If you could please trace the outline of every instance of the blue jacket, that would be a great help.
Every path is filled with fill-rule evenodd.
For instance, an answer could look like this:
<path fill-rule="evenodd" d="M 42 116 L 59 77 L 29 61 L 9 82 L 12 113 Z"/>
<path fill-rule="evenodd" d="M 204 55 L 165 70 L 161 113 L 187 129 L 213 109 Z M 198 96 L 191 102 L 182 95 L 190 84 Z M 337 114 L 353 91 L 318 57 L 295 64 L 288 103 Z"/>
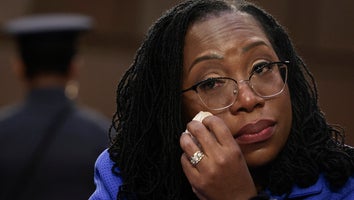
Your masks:
<path fill-rule="evenodd" d="M 25 199 L 33 199 L 40 200 L 44 199 L 57 200 L 57 199 L 74 200 L 88 199 L 95 189 L 92 179 L 94 175 L 94 164 L 97 158 L 103 150 L 107 148 L 108 144 L 108 130 L 110 125 L 110 121 L 100 114 L 89 109 L 76 105 L 76 103 L 66 97 L 63 88 L 33 89 L 24 101 L 18 104 L 1 109 L 0 116 L 0 199 L 15 199 L 14 195 L 19 195 Z M 28 173 L 28 169 L 33 169 L 29 172 Z M 42 140 L 50 137 L 50 139 Z"/>
<path fill-rule="evenodd" d="M 317 182 L 313 185 L 307 188 L 300 188 L 295 186 L 289 196 L 279 196 L 271 195 L 271 199 L 275 200 L 292 199 L 315 200 L 354 200 L 354 177 L 351 177 L 347 182 L 341 189 L 337 191 L 333 191 L 329 188 L 328 183 L 324 177 L 320 176 Z M 114 175 L 111 170 L 114 163 L 109 157 L 109 154 L 106 149 L 98 158 L 95 165 L 95 172 L 94 181 L 96 185 L 96 191 L 91 195 L 90 200 L 102 200 L 115 199 L 117 198 L 118 188 L 122 183 L 122 181 L 120 177 Z"/>

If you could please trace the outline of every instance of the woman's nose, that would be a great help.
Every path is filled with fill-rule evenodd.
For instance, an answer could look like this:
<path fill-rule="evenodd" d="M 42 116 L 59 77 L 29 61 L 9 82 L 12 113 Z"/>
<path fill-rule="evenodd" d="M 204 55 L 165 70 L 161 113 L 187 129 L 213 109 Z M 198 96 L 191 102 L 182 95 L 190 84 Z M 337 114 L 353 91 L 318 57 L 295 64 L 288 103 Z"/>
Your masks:
<path fill-rule="evenodd" d="M 255 109 L 263 106 L 265 101 L 264 98 L 261 97 L 256 94 L 251 87 L 251 86 L 248 81 L 242 81 L 238 86 L 238 92 L 236 102 L 231 107 L 232 112 L 251 112 Z"/>

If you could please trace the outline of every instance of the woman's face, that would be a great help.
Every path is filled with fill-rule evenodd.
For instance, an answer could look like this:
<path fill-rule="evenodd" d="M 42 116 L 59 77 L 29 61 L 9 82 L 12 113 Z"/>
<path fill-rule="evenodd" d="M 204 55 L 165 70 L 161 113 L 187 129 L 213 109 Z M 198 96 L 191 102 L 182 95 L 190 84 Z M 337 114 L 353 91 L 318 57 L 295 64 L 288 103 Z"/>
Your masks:
<path fill-rule="evenodd" d="M 186 35 L 184 50 L 184 59 L 182 87 L 184 89 L 188 88 L 197 83 L 208 78 L 215 77 L 229 77 L 238 81 L 248 79 L 255 65 L 262 63 L 275 62 L 279 60 L 271 44 L 262 30 L 253 17 L 247 14 L 239 12 L 229 12 L 216 16 L 212 16 L 203 21 L 192 24 L 189 28 Z M 275 158 L 286 143 L 290 131 L 292 118 L 290 97 L 287 85 L 282 93 L 274 97 L 266 99 L 256 95 L 251 89 L 247 82 L 243 82 L 238 84 L 239 89 L 235 103 L 231 106 L 221 111 L 217 111 L 209 110 L 200 100 L 197 93 L 192 90 L 183 93 L 182 98 L 183 108 L 185 120 L 188 122 L 200 111 L 208 111 L 221 118 L 229 128 L 233 136 L 241 135 L 239 138 L 234 137 L 241 149 L 249 167 L 255 167 L 262 166 Z M 262 135 L 266 131 L 266 136 Z"/>

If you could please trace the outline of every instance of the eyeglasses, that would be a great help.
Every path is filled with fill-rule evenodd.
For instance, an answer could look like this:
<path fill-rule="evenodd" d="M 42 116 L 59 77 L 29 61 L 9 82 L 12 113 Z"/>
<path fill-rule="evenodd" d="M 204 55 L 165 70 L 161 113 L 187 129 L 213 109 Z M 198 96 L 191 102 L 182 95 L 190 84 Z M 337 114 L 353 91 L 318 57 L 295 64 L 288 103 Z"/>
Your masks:
<path fill-rule="evenodd" d="M 192 90 L 197 93 L 201 101 L 208 109 L 213 110 L 220 110 L 225 109 L 233 105 L 237 98 L 237 95 L 239 91 L 239 85 L 243 82 L 247 82 L 249 86 L 255 94 L 263 98 L 269 98 L 273 97 L 282 93 L 285 87 L 287 80 L 287 64 L 291 63 L 288 61 L 280 61 L 276 62 L 264 63 L 260 65 L 255 66 L 252 72 L 247 80 L 243 80 L 237 81 L 235 79 L 227 77 L 221 77 L 209 78 L 197 83 L 189 88 L 181 91 L 183 93 Z"/>

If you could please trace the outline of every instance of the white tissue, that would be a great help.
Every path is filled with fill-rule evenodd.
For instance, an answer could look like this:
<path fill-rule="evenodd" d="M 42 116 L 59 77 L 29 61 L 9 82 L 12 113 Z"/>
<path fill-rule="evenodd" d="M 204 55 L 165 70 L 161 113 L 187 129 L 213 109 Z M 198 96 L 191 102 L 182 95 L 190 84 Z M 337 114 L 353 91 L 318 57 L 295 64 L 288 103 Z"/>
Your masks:
<path fill-rule="evenodd" d="M 213 115 L 209 112 L 200 111 L 193 119 L 194 120 L 201 122 L 202 122 L 204 118 L 208 116 L 212 116 Z M 186 134 L 190 134 L 192 137 L 193 138 L 194 138 L 187 129 L 182 133 Z"/>
<path fill-rule="evenodd" d="M 213 115 L 209 112 L 201 111 L 192 119 L 200 122 L 202 122 L 205 117 L 211 116 Z M 201 149 L 202 149 L 201 145 L 200 144 L 194 136 L 186 129 L 182 134 L 186 134 L 190 135 L 190 136 L 196 145 Z"/>
<path fill-rule="evenodd" d="M 198 120 L 196 121 L 202 122 L 204 118 L 208 116 L 212 116 L 213 115 L 209 112 L 201 111 L 192 119 L 194 120 Z"/>

